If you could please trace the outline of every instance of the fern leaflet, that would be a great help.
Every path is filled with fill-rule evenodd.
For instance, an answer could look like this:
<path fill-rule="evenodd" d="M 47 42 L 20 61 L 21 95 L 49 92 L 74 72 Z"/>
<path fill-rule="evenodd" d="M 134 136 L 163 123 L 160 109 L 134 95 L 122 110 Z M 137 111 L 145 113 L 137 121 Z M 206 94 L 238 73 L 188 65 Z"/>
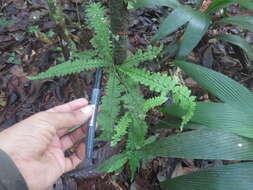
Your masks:
<path fill-rule="evenodd" d="M 121 72 L 127 75 L 133 80 L 142 84 L 149 87 L 152 90 L 160 93 L 164 96 L 166 96 L 168 92 L 176 86 L 177 82 L 170 77 L 166 75 L 163 75 L 159 73 L 151 73 L 151 72 L 135 68 L 132 68 L 118 67 Z"/>
<path fill-rule="evenodd" d="M 56 76 L 59 77 L 76 73 L 78 73 L 85 70 L 94 68 L 108 66 L 108 63 L 102 60 L 94 59 L 77 59 L 79 60 L 69 61 L 59 64 L 55 66 L 50 67 L 47 71 L 38 74 L 38 75 L 34 76 L 26 77 L 31 80 L 40 79 L 51 78 Z"/>
<path fill-rule="evenodd" d="M 143 104 L 143 109 L 145 113 L 149 111 L 149 110 L 153 108 L 161 105 L 167 101 L 168 99 L 168 98 L 163 96 L 159 96 L 157 97 L 151 98 L 145 101 L 144 106 Z"/>
<path fill-rule="evenodd" d="M 113 128 L 115 124 L 117 121 L 117 117 L 120 111 L 120 97 L 122 89 L 120 83 L 117 78 L 113 72 L 110 73 L 105 92 L 106 95 L 102 98 L 101 112 L 99 113 L 98 120 L 99 125 L 100 125 L 103 132 L 101 136 L 98 138 L 101 140 L 107 140 L 107 141 L 111 140 L 111 138 L 113 134 Z"/>
<path fill-rule="evenodd" d="M 139 49 L 135 54 L 128 57 L 127 58 L 122 66 L 123 67 L 130 67 L 137 66 L 141 63 L 146 61 L 150 61 L 156 58 L 160 53 L 162 49 L 162 46 L 158 47 L 149 46 L 147 50 L 144 53 L 143 51 Z"/>
<path fill-rule="evenodd" d="M 127 149 L 131 150 L 135 150 L 139 148 L 144 145 L 144 141 L 147 130 L 147 125 L 145 122 L 145 112 L 143 112 L 143 106 L 145 101 L 141 92 L 138 84 L 130 79 L 130 78 L 127 77 L 123 79 L 128 82 L 126 83 L 125 83 L 127 87 L 127 91 L 122 98 L 122 99 L 124 103 L 124 107 L 129 111 L 131 118 L 132 121 L 128 130 L 128 132 Z"/>
<path fill-rule="evenodd" d="M 116 146 L 117 144 L 121 139 L 127 132 L 127 128 L 128 128 L 131 121 L 132 121 L 129 113 L 127 112 L 120 120 L 115 128 L 115 133 L 113 137 L 112 136 L 111 146 Z"/>
<path fill-rule="evenodd" d="M 173 99 L 175 103 L 179 105 L 179 106 L 185 110 L 187 110 L 186 114 L 182 117 L 182 122 L 180 126 L 180 129 L 183 130 L 184 125 L 186 125 L 190 120 L 193 117 L 196 105 L 195 98 L 194 96 L 190 96 L 190 90 L 187 88 L 183 86 L 176 86 L 172 91 L 173 95 Z"/>

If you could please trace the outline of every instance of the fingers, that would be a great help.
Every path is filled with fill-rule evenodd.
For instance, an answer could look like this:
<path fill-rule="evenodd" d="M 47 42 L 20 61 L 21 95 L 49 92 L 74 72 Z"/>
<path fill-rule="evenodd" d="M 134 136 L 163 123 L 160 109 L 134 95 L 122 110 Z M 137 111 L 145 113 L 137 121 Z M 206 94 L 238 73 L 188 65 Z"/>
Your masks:
<path fill-rule="evenodd" d="M 83 126 L 72 133 L 68 135 L 64 136 L 60 139 L 61 141 L 62 147 L 64 151 L 72 147 L 73 145 L 86 136 L 87 129 L 87 125 L 89 124 L 87 124 Z"/>
<path fill-rule="evenodd" d="M 48 110 L 46 111 L 49 112 L 69 112 L 78 110 L 87 105 L 88 105 L 88 101 L 84 98 L 80 98 L 80 99 L 75 100 L 65 104 L 58 106 L 55 107 Z"/>
<path fill-rule="evenodd" d="M 81 162 L 84 159 L 85 155 L 85 144 L 83 143 L 81 144 L 80 144 L 76 150 L 76 152 L 72 155 L 70 157 L 66 157 L 65 160 L 65 171 L 64 171 L 65 173 L 70 171 L 76 168 Z"/>
<path fill-rule="evenodd" d="M 75 126 L 77 126 L 87 122 L 90 118 L 93 112 L 93 106 L 89 106 L 91 105 L 87 106 L 78 111 L 70 112 L 41 112 L 33 116 L 33 120 L 38 121 L 36 122 L 41 122 L 43 125 L 53 127 L 56 129 L 58 136 L 59 134 L 58 133 L 59 131 L 63 134 L 68 130 Z"/>

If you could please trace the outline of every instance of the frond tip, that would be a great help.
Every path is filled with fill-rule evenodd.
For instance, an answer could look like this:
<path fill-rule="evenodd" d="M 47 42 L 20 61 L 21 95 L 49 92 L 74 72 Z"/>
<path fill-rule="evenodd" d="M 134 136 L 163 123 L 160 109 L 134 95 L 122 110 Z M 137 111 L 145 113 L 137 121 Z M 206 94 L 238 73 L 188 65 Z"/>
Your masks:
<path fill-rule="evenodd" d="M 89 23 L 93 29 L 95 31 L 96 35 L 91 41 L 92 44 L 94 48 L 98 50 L 99 54 L 98 55 L 102 58 L 109 62 L 112 62 L 112 48 L 111 33 L 110 26 L 109 22 L 105 16 L 105 11 L 103 7 L 102 7 L 100 3 L 93 3 L 88 7 L 87 12 L 87 14 Z"/>

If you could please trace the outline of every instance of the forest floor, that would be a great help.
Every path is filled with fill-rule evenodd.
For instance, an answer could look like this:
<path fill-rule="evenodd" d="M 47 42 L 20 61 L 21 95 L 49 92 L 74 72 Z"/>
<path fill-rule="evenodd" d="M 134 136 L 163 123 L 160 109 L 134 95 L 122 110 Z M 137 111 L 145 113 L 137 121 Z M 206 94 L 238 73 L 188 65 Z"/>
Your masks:
<path fill-rule="evenodd" d="M 80 97 L 84 97 L 88 99 L 91 93 L 94 75 L 94 71 L 87 71 L 73 77 L 29 81 L 26 76 L 33 75 L 45 70 L 51 65 L 58 63 L 64 60 L 62 53 L 59 49 L 60 40 L 55 31 L 56 24 L 50 19 L 45 1 L 41 0 L 0 0 L 0 131 L 35 113 L 72 100 Z M 131 182 L 129 169 L 125 168 L 121 174 L 115 175 L 103 175 L 95 177 L 89 177 L 76 180 L 77 186 L 73 185 L 72 189 L 93 189 L 102 190 L 123 189 L 121 190 L 129 189 L 133 190 L 138 189 L 159 189 L 159 182 L 169 177 L 173 177 L 192 172 L 202 168 L 210 167 L 224 164 L 224 161 L 213 161 L 182 159 L 157 158 L 149 162 L 138 171 L 134 182 Z M 197 63 L 220 72 L 232 78 L 253 91 L 253 76 L 251 70 L 246 66 L 251 64 L 241 58 L 240 52 L 235 51 L 233 47 L 225 43 L 208 43 L 208 37 L 205 37 L 189 57 L 189 61 Z M 167 9 L 155 7 L 153 8 L 139 9 L 130 13 L 129 26 L 129 50 L 132 52 L 139 48 L 144 49 L 149 45 L 151 38 L 158 29 L 160 18 L 166 14 Z M 72 22 L 67 24 L 73 35 L 78 37 L 80 49 L 84 50 L 90 48 L 88 41 L 90 38 L 90 33 L 85 25 L 85 5 L 84 0 L 62 0 L 64 12 Z M 206 101 L 215 99 L 190 78 L 185 75 L 184 79 L 186 86 L 192 89 L 198 100 Z M 164 67 L 152 62 L 147 65 L 152 70 L 163 72 L 167 72 L 170 65 L 170 61 L 174 58 L 169 58 Z M 230 13 L 234 15 L 238 14 L 240 10 L 236 5 L 229 8 Z M 169 36 L 165 41 L 169 43 L 174 40 L 180 33 L 180 31 Z M 253 33 L 248 32 L 244 34 L 248 41 L 253 44 Z M 221 30 L 227 30 L 236 33 L 238 29 L 227 25 Z M 157 122 L 157 118 L 152 117 L 147 119 L 151 125 L 155 126 Z M 170 131 L 168 135 L 176 131 Z M 215 31 L 209 30 L 210 33 Z"/>

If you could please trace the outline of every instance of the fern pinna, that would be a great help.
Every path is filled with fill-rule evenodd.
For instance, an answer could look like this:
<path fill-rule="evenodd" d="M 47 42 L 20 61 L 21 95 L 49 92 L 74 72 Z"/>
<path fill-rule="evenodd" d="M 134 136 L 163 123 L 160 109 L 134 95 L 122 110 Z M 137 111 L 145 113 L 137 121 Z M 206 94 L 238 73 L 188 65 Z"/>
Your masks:
<path fill-rule="evenodd" d="M 108 172 L 117 170 L 128 161 L 133 174 L 136 170 L 139 162 L 137 150 L 155 140 L 157 136 L 146 137 L 148 125 L 145 120 L 147 112 L 153 108 L 161 105 L 167 101 L 169 92 L 173 94 L 173 101 L 188 112 L 182 118 L 181 129 L 191 118 L 195 109 L 194 97 L 190 95 L 190 91 L 185 87 L 179 85 L 177 81 L 166 75 L 152 72 L 139 68 L 139 64 L 143 62 L 152 60 L 160 54 L 162 47 L 154 47 L 150 46 L 146 51 L 138 50 L 135 54 L 128 56 L 122 65 L 114 65 L 112 55 L 113 49 L 111 40 L 112 36 L 108 20 L 105 16 L 105 11 L 98 2 L 90 5 L 87 10 L 88 22 L 95 32 L 95 37 L 91 40 L 94 50 L 75 54 L 75 59 L 70 61 L 53 66 L 46 71 L 41 73 L 36 76 L 29 77 L 29 79 L 39 79 L 57 76 L 62 76 L 79 72 L 92 68 L 103 67 L 105 72 L 108 73 L 108 80 L 105 89 L 105 95 L 102 99 L 101 111 L 98 118 L 99 127 L 101 127 L 102 133 L 98 140 L 110 141 L 112 146 L 116 146 L 121 141 L 124 136 L 127 136 L 126 151 L 113 157 L 107 164 L 103 165 L 100 169 Z M 145 100 L 140 89 L 140 85 L 145 85 L 151 90 L 159 94 L 158 96 Z M 113 160 L 114 164 L 110 164 Z"/>

